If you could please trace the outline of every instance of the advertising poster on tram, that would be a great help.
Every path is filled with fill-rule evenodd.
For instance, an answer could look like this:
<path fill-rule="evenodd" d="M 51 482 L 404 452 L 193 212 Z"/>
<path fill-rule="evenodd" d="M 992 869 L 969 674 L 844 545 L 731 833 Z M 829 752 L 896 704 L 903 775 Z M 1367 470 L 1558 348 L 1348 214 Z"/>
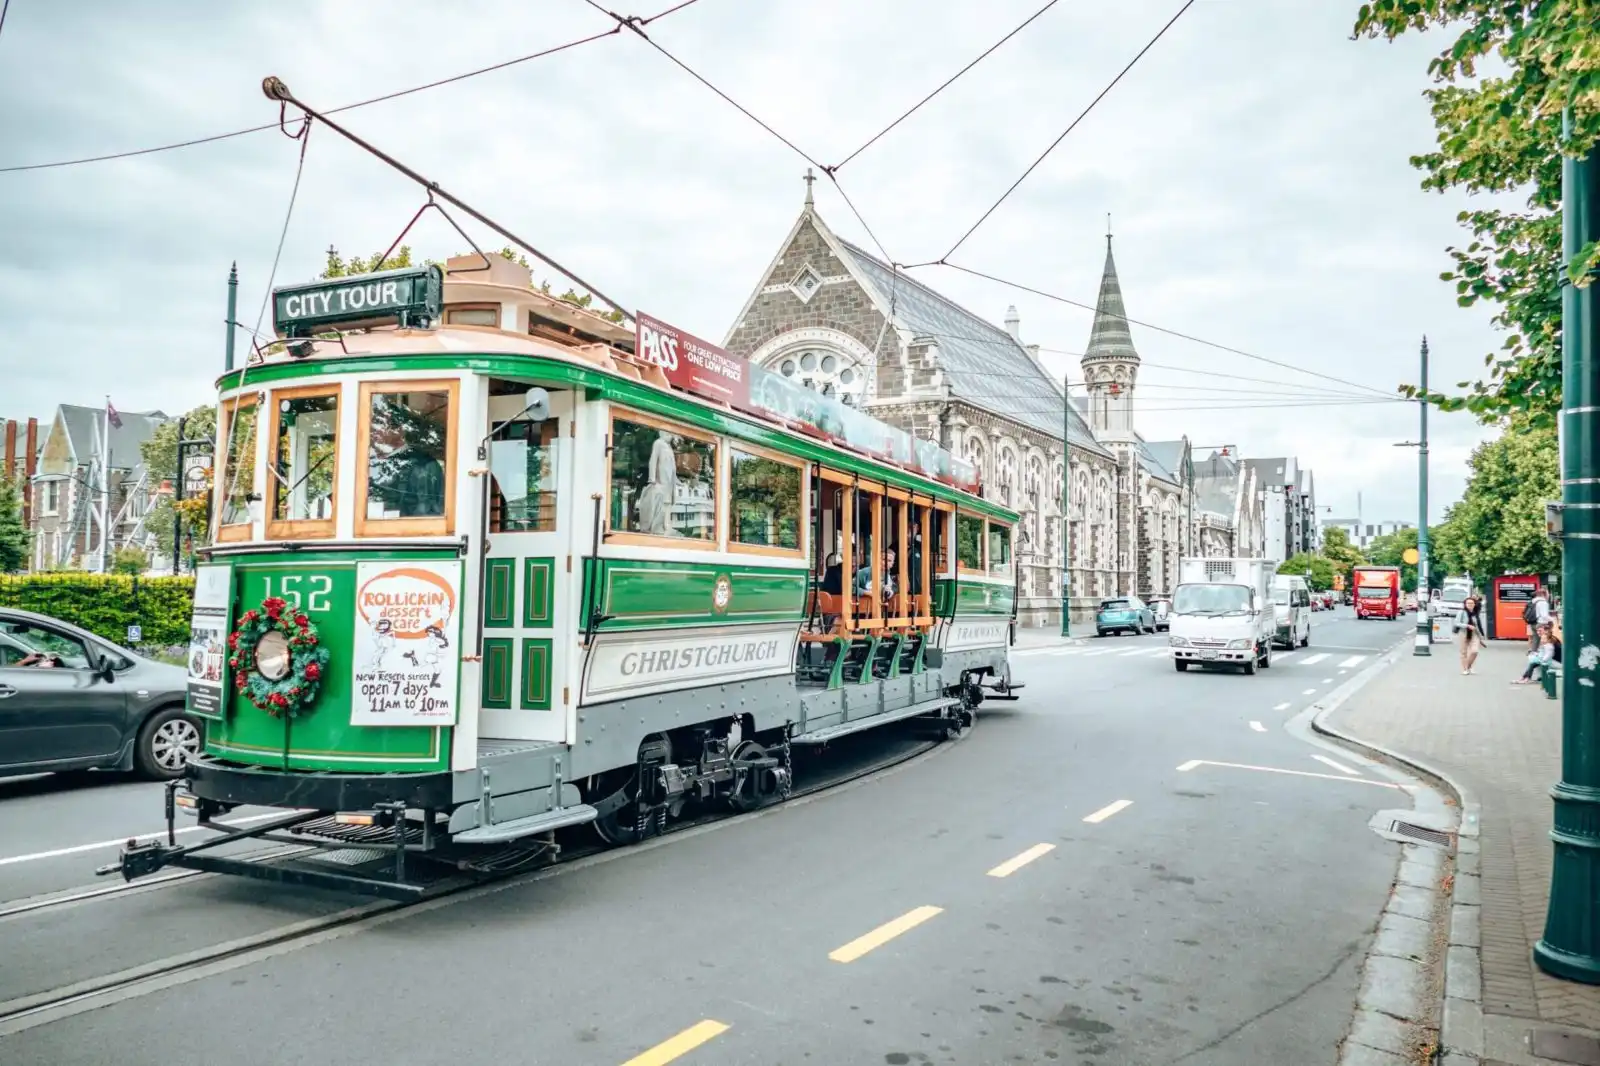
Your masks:
<path fill-rule="evenodd" d="M 637 317 L 636 350 L 638 359 L 661 368 L 671 385 L 745 411 L 751 409 L 751 390 L 747 371 L 750 364 L 719 347 L 641 312 Z"/>
<path fill-rule="evenodd" d="M 351 725 L 359 726 L 452 726 L 456 720 L 460 655 L 460 602 L 462 563 L 453 561 L 364 562 L 357 565 Z"/>
<path fill-rule="evenodd" d="M 227 640 L 231 629 L 232 583 L 232 567 L 229 563 L 197 566 L 191 622 L 191 638 L 187 655 L 188 677 L 187 684 L 188 710 L 197 716 L 219 720 L 224 717 L 224 665 L 227 655 Z"/>

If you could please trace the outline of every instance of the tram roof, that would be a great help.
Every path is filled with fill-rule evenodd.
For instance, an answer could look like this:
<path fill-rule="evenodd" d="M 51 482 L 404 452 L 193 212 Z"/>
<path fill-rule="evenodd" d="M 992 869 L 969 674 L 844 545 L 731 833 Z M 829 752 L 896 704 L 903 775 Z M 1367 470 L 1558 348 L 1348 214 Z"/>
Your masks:
<path fill-rule="evenodd" d="M 283 352 L 265 356 L 264 361 L 222 374 L 215 383 L 224 396 L 254 383 L 392 371 L 451 369 L 578 388 L 604 399 L 765 446 L 897 487 L 953 501 L 975 512 L 1015 523 L 1017 513 L 952 485 L 805 434 L 755 414 L 703 400 L 690 393 L 639 379 L 637 365 L 601 343 L 569 347 L 491 327 L 450 325 L 429 329 L 377 329 L 330 339 L 320 337 L 291 342 L 307 354 L 296 357 Z"/>

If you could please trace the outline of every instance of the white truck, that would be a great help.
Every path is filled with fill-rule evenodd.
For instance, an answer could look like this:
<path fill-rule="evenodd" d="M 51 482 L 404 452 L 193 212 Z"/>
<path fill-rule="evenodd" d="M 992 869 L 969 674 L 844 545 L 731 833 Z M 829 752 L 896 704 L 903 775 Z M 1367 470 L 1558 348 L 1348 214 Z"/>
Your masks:
<path fill-rule="evenodd" d="M 1464 601 L 1474 592 L 1471 577 L 1451 575 L 1444 579 L 1438 601 L 1430 604 L 1430 614 L 1441 616 L 1453 636 L 1456 630 L 1456 615 L 1464 608 Z"/>
<path fill-rule="evenodd" d="M 1183 673 L 1192 664 L 1203 666 L 1238 666 L 1245 674 L 1255 674 L 1258 668 L 1270 668 L 1276 624 L 1271 587 L 1277 564 L 1269 559 L 1238 558 L 1185 558 L 1180 561 L 1179 583 L 1172 599 L 1169 641 L 1176 670 Z"/>

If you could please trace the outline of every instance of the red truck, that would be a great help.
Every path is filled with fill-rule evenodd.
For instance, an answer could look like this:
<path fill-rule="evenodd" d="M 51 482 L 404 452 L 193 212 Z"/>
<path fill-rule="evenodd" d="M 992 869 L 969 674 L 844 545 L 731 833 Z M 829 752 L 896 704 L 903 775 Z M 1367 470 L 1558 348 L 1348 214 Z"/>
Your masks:
<path fill-rule="evenodd" d="M 1401 571 L 1399 567 L 1376 566 L 1358 566 L 1353 569 L 1354 601 L 1356 618 L 1382 618 L 1393 620 L 1399 616 L 1401 591 Z"/>

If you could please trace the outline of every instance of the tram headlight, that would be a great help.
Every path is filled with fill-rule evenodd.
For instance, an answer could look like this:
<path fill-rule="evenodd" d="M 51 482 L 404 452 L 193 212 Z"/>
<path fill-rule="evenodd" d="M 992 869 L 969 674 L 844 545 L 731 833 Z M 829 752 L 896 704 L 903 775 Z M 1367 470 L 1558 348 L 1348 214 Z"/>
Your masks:
<path fill-rule="evenodd" d="M 287 637 L 280 631 L 271 631 L 260 637 L 255 652 L 255 667 L 258 673 L 268 681 L 275 682 L 281 680 L 291 672 L 291 653 Z"/>

